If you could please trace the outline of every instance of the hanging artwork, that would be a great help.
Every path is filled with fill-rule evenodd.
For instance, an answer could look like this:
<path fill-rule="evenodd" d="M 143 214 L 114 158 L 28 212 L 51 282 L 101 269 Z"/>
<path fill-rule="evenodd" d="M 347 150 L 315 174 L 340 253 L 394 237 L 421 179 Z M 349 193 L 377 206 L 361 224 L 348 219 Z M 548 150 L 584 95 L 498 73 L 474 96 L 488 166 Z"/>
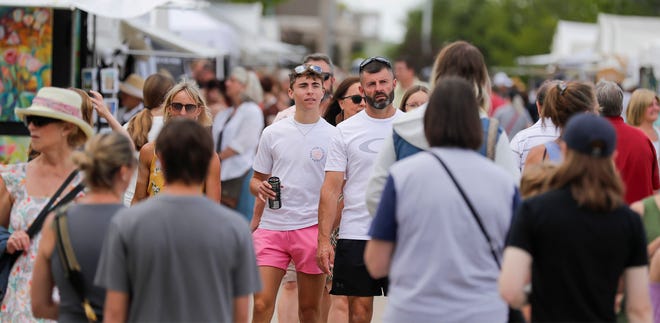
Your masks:
<path fill-rule="evenodd" d="M 14 7 L 0 7 L 0 121 L 15 121 L 14 108 L 25 108 L 29 106 L 38 89 L 51 84 L 53 33 L 52 35 L 53 10 L 46 8 Z"/>
<path fill-rule="evenodd" d="M 26 162 L 28 158 L 28 153 L 30 140 L 30 136 L 18 136 L 0 135 L 0 165 L 17 163 L 22 162 Z"/>

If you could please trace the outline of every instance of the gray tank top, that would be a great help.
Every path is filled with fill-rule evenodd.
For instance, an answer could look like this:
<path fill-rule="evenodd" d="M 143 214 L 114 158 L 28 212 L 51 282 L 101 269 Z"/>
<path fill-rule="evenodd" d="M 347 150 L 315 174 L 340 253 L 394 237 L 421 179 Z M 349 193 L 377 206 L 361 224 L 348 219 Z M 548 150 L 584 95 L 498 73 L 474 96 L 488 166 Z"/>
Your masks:
<path fill-rule="evenodd" d="M 71 243 L 85 279 L 86 294 L 99 319 L 102 318 L 103 306 L 105 299 L 105 290 L 95 286 L 93 282 L 103 242 L 111 219 L 118 210 L 124 208 L 124 204 L 79 204 L 70 206 L 67 213 L 67 220 Z M 55 247 L 51 259 L 51 268 L 55 283 L 60 293 L 59 316 L 59 322 L 87 322 L 80 298 L 65 276 L 57 247 Z"/>

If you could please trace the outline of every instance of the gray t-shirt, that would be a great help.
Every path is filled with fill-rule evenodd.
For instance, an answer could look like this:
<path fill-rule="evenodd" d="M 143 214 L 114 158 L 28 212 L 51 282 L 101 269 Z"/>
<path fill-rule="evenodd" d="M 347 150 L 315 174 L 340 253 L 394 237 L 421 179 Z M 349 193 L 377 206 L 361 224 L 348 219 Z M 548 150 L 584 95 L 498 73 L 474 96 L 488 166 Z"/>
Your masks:
<path fill-rule="evenodd" d="M 123 204 L 73 204 L 67 210 L 67 222 L 70 241 L 83 275 L 85 283 L 85 294 L 98 316 L 102 317 L 106 293 L 105 289 L 94 286 L 93 282 L 96 271 L 104 236 L 113 217 L 119 210 L 124 208 Z M 58 321 L 63 322 L 88 322 L 81 304 L 81 300 L 65 273 L 58 248 L 54 248 L 51 258 L 51 268 L 55 284 L 59 288 L 60 300 Z"/>
<path fill-rule="evenodd" d="M 177 196 L 162 194 L 118 213 L 112 221 L 105 241 L 96 275 L 95 283 L 110 290 L 129 293 L 130 299 L 128 321 L 207 321 L 228 322 L 233 320 L 233 301 L 235 297 L 245 296 L 261 289 L 261 285 L 250 232 L 246 222 L 241 215 L 202 196 Z"/>

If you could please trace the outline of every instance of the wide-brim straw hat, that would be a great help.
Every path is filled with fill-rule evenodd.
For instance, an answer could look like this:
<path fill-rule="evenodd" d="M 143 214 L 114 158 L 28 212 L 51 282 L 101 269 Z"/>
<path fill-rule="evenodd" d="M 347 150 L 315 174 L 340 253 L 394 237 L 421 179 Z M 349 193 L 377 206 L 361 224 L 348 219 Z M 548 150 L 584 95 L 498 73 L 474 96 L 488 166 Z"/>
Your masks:
<path fill-rule="evenodd" d="M 44 87 L 39 90 L 34 98 L 30 107 L 26 108 L 21 108 L 15 109 L 16 116 L 22 121 L 27 116 L 31 115 L 45 117 L 64 121 L 76 125 L 85 134 L 88 139 L 94 135 L 94 131 L 90 125 L 82 119 L 82 110 L 81 112 L 82 99 L 79 94 L 71 90 L 52 87 Z"/>
<path fill-rule="evenodd" d="M 122 92 L 138 98 L 143 99 L 143 95 L 144 79 L 136 74 L 130 74 L 124 82 L 120 83 L 119 88 Z"/>

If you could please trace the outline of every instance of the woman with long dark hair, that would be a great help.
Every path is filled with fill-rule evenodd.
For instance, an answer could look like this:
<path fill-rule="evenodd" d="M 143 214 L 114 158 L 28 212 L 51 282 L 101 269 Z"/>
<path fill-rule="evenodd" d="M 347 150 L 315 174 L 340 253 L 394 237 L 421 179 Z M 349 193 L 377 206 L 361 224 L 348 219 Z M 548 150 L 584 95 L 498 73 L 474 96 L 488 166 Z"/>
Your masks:
<path fill-rule="evenodd" d="M 561 164 L 548 181 L 549 191 L 524 201 L 517 212 L 509 236 L 508 245 L 505 250 L 501 276 L 499 284 L 502 297 L 513 307 L 520 307 L 529 302 L 532 308 L 532 321 L 552 321 L 556 322 L 581 321 L 616 321 L 615 308 L 615 298 L 621 277 L 625 287 L 626 309 L 630 322 L 651 322 L 651 307 L 649 299 L 647 255 L 645 233 L 640 217 L 624 203 L 624 186 L 612 160 L 616 147 L 616 133 L 612 125 L 605 119 L 590 113 L 584 113 L 572 117 L 565 126 L 560 144 L 564 156 Z M 531 280 L 531 295 L 525 286 Z"/>

